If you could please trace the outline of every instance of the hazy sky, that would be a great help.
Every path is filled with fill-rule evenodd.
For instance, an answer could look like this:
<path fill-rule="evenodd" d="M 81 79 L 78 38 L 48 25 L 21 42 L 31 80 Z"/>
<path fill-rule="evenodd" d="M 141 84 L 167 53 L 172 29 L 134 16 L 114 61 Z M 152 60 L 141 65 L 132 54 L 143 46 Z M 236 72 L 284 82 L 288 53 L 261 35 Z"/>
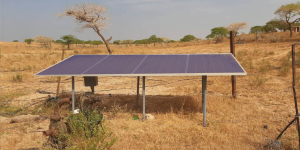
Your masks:
<path fill-rule="evenodd" d="M 0 41 L 8 41 L 17 40 L 22 41 L 26 38 L 33 38 L 40 35 L 50 37 L 54 39 L 58 39 L 63 35 L 73 34 L 79 39 L 88 40 L 100 40 L 100 37 L 89 28 L 80 34 L 75 30 L 78 25 L 74 22 L 73 18 L 69 17 L 60 18 L 55 15 L 63 11 L 65 7 L 82 2 L 89 2 L 98 3 L 108 7 L 108 12 L 110 19 L 110 23 L 107 29 L 103 33 L 106 38 L 113 37 L 112 41 L 117 40 L 131 39 L 136 40 L 150 37 L 152 35 L 156 35 L 159 37 L 167 37 L 171 39 L 178 40 L 185 35 L 191 34 L 202 39 L 209 34 L 212 27 L 225 26 L 235 22 L 248 22 L 249 26 L 263 25 L 268 21 L 275 18 L 274 11 L 283 4 L 294 3 L 298 0 L 88 0 L 1 0 L 0 37 Z M 250 32 L 248 28 L 245 32 Z"/>

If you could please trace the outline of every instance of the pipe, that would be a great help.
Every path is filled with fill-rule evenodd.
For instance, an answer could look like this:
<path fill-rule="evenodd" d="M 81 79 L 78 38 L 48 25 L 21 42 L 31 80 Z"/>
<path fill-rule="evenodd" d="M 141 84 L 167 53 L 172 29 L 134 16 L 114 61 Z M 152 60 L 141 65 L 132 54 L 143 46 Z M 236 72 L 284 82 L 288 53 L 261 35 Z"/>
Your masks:
<path fill-rule="evenodd" d="M 56 135 L 56 131 L 54 129 L 50 129 L 46 131 L 43 131 L 43 136 L 52 136 Z"/>
<path fill-rule="evenodd" d="M 50 117 L 50 120 L 58 121 L 62 119 L 64 117 L 62 117 L 58 115 L 54 115 Z"/>

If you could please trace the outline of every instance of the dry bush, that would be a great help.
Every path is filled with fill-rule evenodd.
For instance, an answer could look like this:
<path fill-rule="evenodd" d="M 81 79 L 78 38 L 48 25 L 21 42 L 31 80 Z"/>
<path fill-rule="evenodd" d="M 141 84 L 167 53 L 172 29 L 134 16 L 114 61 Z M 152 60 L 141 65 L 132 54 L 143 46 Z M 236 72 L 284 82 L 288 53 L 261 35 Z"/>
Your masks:
<path fill-rule="evenodd" d="M 224 37 L 220 36 L 215 38 L 215 42 L 216 44 L 221 43 L 225 42 L 224 41 Z"/>
<path fill-rule="evenodd" d="M 281 60 L 282 62 L 279 74 L 281 76 L 286 76 L 290 73 L 291 65 L 291 61 L 288 59 L 284 58 Z"/>
<path fill-rule="evenodd" d="M 268 36 L 268 38 L 271 43 L 275 43 L 279 41 L 280 39 L 280 37 L 279 36 L 275 34 L 272 34 Z"/>
<path fill-rule="evenodd" d="M 262 60 L 264 61 L 260 64 L 262 64 L 259 68 L 259 72 L 262 74 L 264 74 L 271 70 L 272 68 L 272 66 L 270 62 L 268 61 Z"/>
<path fill-rule="evenodd" d="M 267 80 L 264 75 L 258 74 L 259 75 L 255 75 L 252 81 L 252 84 L 255 86 L 260 86 L 264 85 Z"/>

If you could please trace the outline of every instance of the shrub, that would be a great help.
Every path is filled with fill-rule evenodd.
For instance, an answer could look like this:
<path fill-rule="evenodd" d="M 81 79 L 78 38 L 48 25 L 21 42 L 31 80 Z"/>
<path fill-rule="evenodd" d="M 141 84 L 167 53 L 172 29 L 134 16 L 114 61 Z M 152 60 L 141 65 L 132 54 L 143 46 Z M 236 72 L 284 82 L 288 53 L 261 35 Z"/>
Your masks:
<path fill-rule="evenodd" d="M 263 61 L 262 65 L 259 67 L 259 72 L 263 74 L 264 74 L 271 70 L 272 67 L 270 62 L 268 61 Z"/>
<path fill-rule="evenodd" d="M 216 44 L 219 43 L 223 43 L 224 39 L 222 36 L 217 37 L 215 38 L 216 42 Z"/>
<path fill-rule="evenodd" d="M 253 84 L 256 86 L 260 86 L 264 84 L 266 84 L 264 83 L 268 80 L 266 79 L 265 78 L 263 75 L 256 75 L 253 81 Z"/>
<path fill-rule="evenodd" d="M 67 146 L 71 149 L 104 149 L 108 148 L 113 145 L 116 141 L 116 137 L 114 137 L 112 132 L 108 132 L 105 125 L 104 124 L 103 114 L 100 112 L 96 110 L 92 111 L 89 111 L 81 112 L 77 114 L 72 114 L 68 117 L 67 122 L 71 132 L 71 134 L 65 135 L 60 135 L 61 138 L 65 138 L 67 142 Z"/>
<path fill-rule="evenodd" d="M 12 76 L 12 80 L 10 81 L 15 82 L 22 82 L 23 80 L 23 76 L 21 74 L 17 74 Z"/>
<path fill-rule="evenodd" d="M 269 39 L 271 43 L 276 43 L 280 38 L 278 35 L 274 34 L 270 35 L 269 34 L 268 39 Z"/>
<path fill-rule="evenodd" d="M 282 76 L 287 76 L 289 74 L 291 66 L 291 61 L 290 63 L 289 59 L 282 59 L 282 63 L 281 68 L 279 74 Z"/>

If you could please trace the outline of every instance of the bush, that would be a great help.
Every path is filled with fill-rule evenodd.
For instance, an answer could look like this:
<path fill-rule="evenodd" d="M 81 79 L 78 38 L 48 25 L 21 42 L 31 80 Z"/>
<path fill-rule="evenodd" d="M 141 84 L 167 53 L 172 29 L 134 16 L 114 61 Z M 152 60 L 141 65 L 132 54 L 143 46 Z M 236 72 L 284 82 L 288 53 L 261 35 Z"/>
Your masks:
<path fill-rule="evenodd" d="M 282 59 L 282 64 L 279 74 L 282 76 L 287 76 L 289 74 L 291 66 L 291 61 L 290 63 L 289 59 Z"/>
<path fill-rule="evenodd" d="M 105 125 L 104 124 L 103 114 L 96 110 L 92 111 L 89 111 L 81 112 L 77 114 L 72 114 L 68 117 L 67 121 L 71 134 L 65 135 L 59 135 L 63 138 L 66 138 L 67 143 L 67 147 L 70 149 L 104 149 L 108 148 L 113 145 L 116 141 L 116 137 L 114 137 L 112 132 L 108 132 Z"/>
<path fill-rule="evenodd" d="M 216 44 L 219 43 L 223 43 L 224 42 L 224 38 L 221 36 L 215 38 L 216 42 Z"/>
<path fill-rule="evenodd" d="M 277 43 L 275 42 L 279 41 L 280 37 L 278 35 L 274 34 L 270 35 L 269 34 L 268 39 L 269 39 L 271 43 Z"/>
<path fill-rule="evenodd" d="M 270 62 L 268 61 L 263 61 L 262 65 L 259 67 L 259 72 L 263 74 L 264 74 L 271 70 L 272 67 Z"/>
<path fill-rule="evenodd" d="M 14 82 L 22 82 L 23 80 L 23 78 L 21 74 L 16 74 L 15 76 L 14 74 L 11 81 Z"/>
<path fill-rule="evenodd" d="M 266 84 L 264 83 L 268 80 L 266 79 L 265 78 L 263 75 L 256 75 L 253 81 L 253 84 L 256 86 L 260 86 L 264 84 Z"/>

